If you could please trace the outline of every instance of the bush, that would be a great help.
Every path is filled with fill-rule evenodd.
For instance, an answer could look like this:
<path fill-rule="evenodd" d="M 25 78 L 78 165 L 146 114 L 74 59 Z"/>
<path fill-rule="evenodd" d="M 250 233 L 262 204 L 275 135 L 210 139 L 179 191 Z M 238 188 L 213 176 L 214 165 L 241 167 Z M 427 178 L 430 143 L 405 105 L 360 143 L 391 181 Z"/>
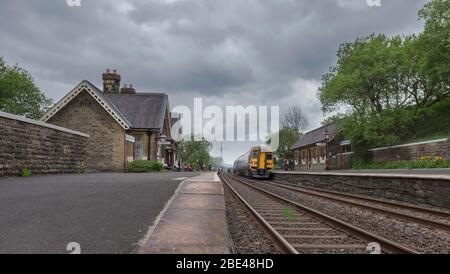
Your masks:
<path fill-rule="evenodd" d="M 80 161 L 77 165 L 77 168 L 76 169 L 78 174 L 86 173 L 86 167 L 84 161 Z"/>
<path fill-rule="evenodd" d="M 31 170 L 28 168 L 24 168 L 20 170 L 19 175 L 22 177 L 30 177 L 32 174 Z"/>
<path fill-rule="evenodd" d="M 141 160 L 137 160 L 130 163 L 128 167 L 128 171 L 134 173 L 138 173 L 153 172 L 160 171 L 164 169 L 164 166 L 162 162 L 156 161 Z"/>

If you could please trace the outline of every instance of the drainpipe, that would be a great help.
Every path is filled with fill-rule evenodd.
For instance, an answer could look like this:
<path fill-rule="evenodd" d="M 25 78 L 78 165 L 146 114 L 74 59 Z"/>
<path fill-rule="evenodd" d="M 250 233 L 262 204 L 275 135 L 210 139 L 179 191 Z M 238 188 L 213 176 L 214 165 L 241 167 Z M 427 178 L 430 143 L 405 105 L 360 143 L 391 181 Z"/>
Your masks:
<path fill-rule="evenodd" d="M 124 145 L 123 143 L 124 147 L 124 154 L 123 156 L 124 160 L 123 171 L 126 172 L 127 168 L 127 147 L 126 136 L 126 132 L 124 132 Z"/>
<path fill-rule="evenodd" d="M 150 130 L 147 131 L 148 140 L 147 159 L 150 160 L 151 160 L 151 137 L 152 131 Z"/>

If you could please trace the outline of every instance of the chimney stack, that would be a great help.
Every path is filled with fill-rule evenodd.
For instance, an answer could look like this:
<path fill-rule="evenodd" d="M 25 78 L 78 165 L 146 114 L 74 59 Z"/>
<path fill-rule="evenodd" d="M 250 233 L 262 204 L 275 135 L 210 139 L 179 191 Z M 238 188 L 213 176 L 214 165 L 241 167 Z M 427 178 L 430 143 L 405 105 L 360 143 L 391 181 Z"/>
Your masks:
<path fill-rule="evenodd" d="M 120 90 L 120 93 L 123 94 L 136 94 L 136 93 L 135 89 L 134 89 L 132 84 L 127 85 L 126 83 Z"/>
<path fill-rule="evenodd" d="M 119 93 L 121 77 L 117 72 L 117 70 L 115 69 L 111 71 L 110 69 L 106 69 L 106 72 L 102 74 L 103 84 L 103 91 L 106 93 Z"/>

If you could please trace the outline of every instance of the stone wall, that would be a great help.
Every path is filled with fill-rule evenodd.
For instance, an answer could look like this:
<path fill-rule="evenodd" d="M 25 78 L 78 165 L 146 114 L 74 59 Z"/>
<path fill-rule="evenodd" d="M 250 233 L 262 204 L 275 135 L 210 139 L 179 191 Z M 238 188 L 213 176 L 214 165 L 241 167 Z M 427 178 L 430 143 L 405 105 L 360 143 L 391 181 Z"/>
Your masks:
<path fill-rule="evenodd" d="M 157 139 L 159 136 L 158 132 L 153 131 L 151 134 L 150 139 L 150 149 L 151 151 L 150 160 L 157 160 L 157 143 Z"/>
<path fill-rule="evenodd" d="M 429 156 L 433 158 L 439 156 L 446 158 L 450 157 L 450 139 L 448 138 L 446 139 L 408 144 L 389 147 L 372 149 L 373 161 L 378 162 L 409 161 L 419 160 L 423 156 Z"/>
<path fill-rule="evenodd" d="M 46 122 L 79 131 L 88 133 L 90 137 L 88 141 L 87 154 L 87 161 L 86 165 L 89 171 L 117 171 L 122 172 L 125 168 L 125 129 L 110 116 L 88 92 L 82 90 L 77 97 L 72 100 Z"/>
<path fill-rule="evenodd" d="M 427 156 L 434 160 L 437 157 L 443 157 L 450 161 L 450 139 L 444 139 L 406 144 L 389 147 L 371 149 L 373 163 L 384 163 L 398 161 L 415 161 L 420 160 L 422 156 Z M 350 169 L 353 157 L 353 153 L 342 153 L 335 155 L 333 155 L 330 161 L 330 170 Z"/>
<path fill-rule="evenodd" d="M 17 176 L 25 168 L 30 169 L 33 174 L 68 173 L 79 172 L 83 162 L 86 160 L 86 153 L 87 143 L 89 135 L 64 128 L 59 127 L 6 113 L 0 111 L 0 176 Z"/>
<path fill-rule="evenodd" d="M 296 185 L 326 189 L 340 192 L 358 194 L 407 202 L 430 205 L 450 209 L 450 177 L 441 175 L 429 175 L 423 176 L 419 175 L 367 174 L 322 173 L 281 172 L 277 172 L 274 178 Z"/>

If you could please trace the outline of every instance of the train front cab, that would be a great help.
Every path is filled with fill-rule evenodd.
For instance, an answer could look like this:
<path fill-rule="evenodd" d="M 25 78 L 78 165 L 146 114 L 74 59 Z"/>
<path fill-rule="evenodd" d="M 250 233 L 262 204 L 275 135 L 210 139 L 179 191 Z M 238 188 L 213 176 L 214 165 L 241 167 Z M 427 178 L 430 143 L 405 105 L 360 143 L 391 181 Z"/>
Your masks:
<path fill-rule="evenodd" d="M 273 159 L 273 153 L 259 149 L 254 149 L 256 150 L 252 150 L 252 151 L 250 159 L 250 166 L 251 176 L 255 178 L 260 178 L 271 179 L 273 176 L 273 168 L 274 164 Z"/>

